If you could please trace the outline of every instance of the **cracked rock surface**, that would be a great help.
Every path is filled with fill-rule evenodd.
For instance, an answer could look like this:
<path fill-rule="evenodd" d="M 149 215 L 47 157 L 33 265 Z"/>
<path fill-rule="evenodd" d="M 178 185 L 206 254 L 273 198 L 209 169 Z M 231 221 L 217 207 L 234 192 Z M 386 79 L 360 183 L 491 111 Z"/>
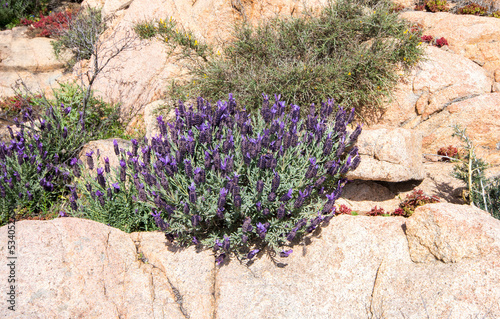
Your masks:
<path fill-rule="evenodd" d="M 405 318 L 461 318 L 478 316 L 491 319 L 500 316 L 500 289 L 499 236 L 500 222 L 480 210 L 466 206 L 450 204 L 431 204 L 419 208 L 411 218 L 392 217 L 340 216 L 331 220 L 329 225 L 294 247 L 290 258 L 280 258 L 260 252 L 251 265 L 245 265 L 233 258 L 220 267 L 216 266 L 212 252 L 194 247 L 179 249 L 169 244 L 160 232 L 127 234 L 111 227 L 88 220 L 73 218 L 61 218 L 49 221 L 23 221 L 16 223 L 16 294 L 17 312 L 8 312 L 5 300 L 0 301 L 0 316 L 12 318 L 270 318 L 378 318 L 383 314 L 387 318 L 399 317 L 403 314 Z M 0 258 L 5 261 L 7 256 L 6 244 L 0 247 Z M 0 276 L 7 279 L 8 267 L 0 265 Z M 1 227 L 0 237 L 7 239 L 7 227 Z"/>

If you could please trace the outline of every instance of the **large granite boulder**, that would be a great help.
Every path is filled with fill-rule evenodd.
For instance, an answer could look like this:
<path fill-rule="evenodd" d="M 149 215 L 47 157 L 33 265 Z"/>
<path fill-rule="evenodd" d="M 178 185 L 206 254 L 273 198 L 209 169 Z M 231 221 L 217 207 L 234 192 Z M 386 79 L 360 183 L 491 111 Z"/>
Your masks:
<path fill-rule="evenodd" d="M 410 219 L 388 217 L 340 216 L 331 220 L 329 225 L 294 247 L 294 253 L 287 259 L 260 252 L 252 264 L 244 265 L 234 258 L 218 267 L 211 252 L 193 247 L 182 249 L 171 246 L 160 232 L 126 234 L 103 224 L 74 218 L 63 218 L 47 221 L 23 221 L 15 223 L 16 311 L 9 311 L 5 298 L 0 301 L 0 313 L 11 318 L 197 318 L 376 318 L 382 317 L 429 318 L 499 317 L 500 313 L 499 221 L 475 208 L 450 204 L 435 204 L 420 207 Z M 7 279 L 10 269 L 4 265 L 0 267 L 0 276 Z M 8 250 L 5 244 L 0 250 L 0 258 L 7 260 Z M 0 237 L 7 238 L 8 226 L 0 227 Z"/>

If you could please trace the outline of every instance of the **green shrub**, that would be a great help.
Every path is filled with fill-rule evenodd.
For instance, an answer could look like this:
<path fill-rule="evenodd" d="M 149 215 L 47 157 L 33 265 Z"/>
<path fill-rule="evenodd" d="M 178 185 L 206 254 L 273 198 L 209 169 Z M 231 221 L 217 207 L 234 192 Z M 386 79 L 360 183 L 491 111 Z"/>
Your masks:
<path fill-rule="evenodd" d="M 181 87 L 173 84 L 171 89 L 173 98 L 184 99 L 190 96 L 200 96 L 212 100 L 220 99 L 229 90 L 251 111 L 255 111 L 262 93 L 282 92 L 283 98 L 291 103 L 302 105 L 318 104 L 331 96 L 339 103 L 344 103 L 355 107 L 358 112 L 377 108 L 384 97 L 388 94 L 398 78 L 396 71 L 406 66 L 410 66 L 418 61 L 421 50 L 418 46 L 420 39 L 420 32 L 398 18 L 397 14 L 392 11 L 392 5 L 382 2 L 367 8 L 362 6 L 359 2 L 339 1 L 328 6 L 317 16 L 309 15 L 299 18 L 275 19 L 255 28 L 248 25 L 242 25 L 237 28 L 234 41 L 225 48 L 223 54 L 196 66 L 193 73 L 194 80 Z"/>
<path fill-rule="evenodd" d="M 193 52 L 200 57 L 207 61 L 209 54 L 211 54 L 211 48 L 207 45 L 198 41 L 190 31 L 187 31 L 180 27 L 178 25 L 174 19 L 164 19 L 150 21 L 146 21 L 135 24 L 134 30 L 141 39 L 150 39 L 157 37 L 162 41 L 172 50 L 180 46 L 183 50 L 183 55 L 188 56 Z"/>
<path fill-rule="evenodd" d="M 257 250 L 267 246 L 279 254 L 287 255 L 292 251 L 282 251 L 287 246 L 332 218 L 335 213 L 334 204 L 346 182 L 345 175 L 350 169 L 355 169 L 360 161 L 355 143 L 361 131 L 360 125 L 349 136 L 345 128 L 354 118 L 354 108 L 350 113 L 334 105 L 332 99 L 323 104 L 319 113 L 313 107 L 306 118 L 300 120 L 300 107 L 293 105 L 288 106 L 277 97 L 274 103 L 265 97 L 260 114 L 249 115 L 246 111 L 239 111 L 231 94 L 227 103 L 219 101 L 214 108 L 200 97 L 195 107 L 186 108 L 181 102 L 176 112 L 176 121 L 167 128 L 160 115 L 158 121 L 161 134 L 145 144 L 132 139 L 132 151 L 119 150 L 116 143 L 115 154 L 120 158 L 120 167 L 114 170 L 108 166 L 94 168 L 94 153 L 87 154 L 88 166 L 92 171 L 77 185 L 81 195 L 79 199 L 72 198 L 73 215 L 97 220 L 128 231 L 158 228 L 166 232 L 167 238 L 183 246 L 200 243 L 217 251 L 219 262 L 231 253 L 251 259 Z M 331 114 L 335 120 L 330 127 L 327 122 Z M 332 194 L 326 194 L 325 189 L 333 190 Z"/>
<path fill-rule="evenodd" d="M 57 40 L 52 42 L 55 54 L 59 57 L 63 49 L 67 49 L 71 51 L 73 55 L 73 58 L 70 62 L 70 67 L 76 62 L 81 60 L 90 59 L 94 52 L 96 43 L 98 43 L 99 37 L 104 31 L 106 28 L 106 21 L 104 21 L 100 9 L 96 8 L 84 8 L 75 15 L 72 15 L 68 23 L 68 27 L 57 30 L 55 36 Z"/>
<path fill-rule="evenodd" d="M 449 10 L 447 0 L 426 0 L 424 2 L 426 10 L 432 12 L 445 12 Z"/>
<path fill-rule="evenodd" d="M 482 16 L 487 14 L 488 10 L 489 9 L 476 3 L 471 3 L 459 9 L 458 9 L 457 13 L 459 14 L 478 15 Z"/>
<path fill-rule="evenodd" d="M 48 0 L 0 0 L 0 29 L 11 28 L 19 24 L 21 19 L 26 16 L 32 14 L 38 14 L 41 10 L 41 12 L 45 11 L 47 6 Z"/>

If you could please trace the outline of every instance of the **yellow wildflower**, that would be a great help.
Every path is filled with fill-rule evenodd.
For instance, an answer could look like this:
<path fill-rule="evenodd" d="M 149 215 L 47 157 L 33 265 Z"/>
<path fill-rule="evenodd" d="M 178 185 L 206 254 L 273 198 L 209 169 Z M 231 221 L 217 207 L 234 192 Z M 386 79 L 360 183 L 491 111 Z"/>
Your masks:
<path fill-rule="evenodd" d="M 349 72 L 348 74 L 350 77 L 351 73 L 351 72 Z"/>
<path fill-rule="evenodd" d="M 407 28 L 404 32 L 405 35 L 408 31 L 408 30 Z"/>
<path fill-rule="evenodd" d="M 197 40 L 196 39 L 194 45 L 197 46 L 198 42 L 197 44 Z"/>
<path fill-rule="evenodd" d="M 419 42 L 418 45 L 421 45 L 422 43 L 423 42 Z"/>

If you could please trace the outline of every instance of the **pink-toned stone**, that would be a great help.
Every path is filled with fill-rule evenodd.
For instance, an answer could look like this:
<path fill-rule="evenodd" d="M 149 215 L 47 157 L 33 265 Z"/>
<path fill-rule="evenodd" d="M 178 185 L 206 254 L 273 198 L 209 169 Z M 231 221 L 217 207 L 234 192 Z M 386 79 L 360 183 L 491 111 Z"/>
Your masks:
<path fill-rule="evenodd" d="M 433 13 L 418 11 L 408 11 L 400 14 L 400 17 L 422 26 L 424 35 L 431 35 L 435 37 L 445 37 L 449 43 L 449 47 L 452 51 L 469 59 L 478 62 L 492 75 L 493 71 L 500 67 L 500 19 L 489 17 L 483 17 L 471 15 L 459 15 L 443 12 Z"/>
<path fill-rule="evenodd" d="M 22 83 L 24 83 L 28 89 L 34 92 L 42 91 L 47 93 L 50 98 L 51 95 L 51 88 L 57 88 L 57 81 L 68 81 L 71 77 L 63 74 L 64 60 L 57 60 L 54 54 L 50 39 L 44 38 L 34 38 L 30 39 L 25 36 L 26 27 L 17 27 L 10 30 L 0 31 L 0 98 L 14 96 L 16 92 L 13 88 L 23 89 Z"/>
<path fill-rule="evenodd" d="M 215 276 L 215 263 L 213 253 L 209 250 L 197 251 L 196 247 L 182 248 L 173 247 L 166 239 L 164 233 L 158 232 L 153 232 L 147 233 L 144 232 L 140 233 L 133 233 L 131 236 L 139 250 L 147 258 L 148 263 L 159 269 L 168 279 L 170 285 L 176 289 L 178 296 L 182 296 L 182 310 L 186 317 L 195 318 L 213 318 L 215 304 L 214 289 L 213 283 Z"/>
<path fill-rule="evenodd" d="M 357 169 L 348 173 L 347 178 L 352 179 L 372 180 L 397 182 L 415 179 L 420 180 L 426 176 L 422 166 L 421 145 L 422 138 L 420 133 L 416 131 L 412 131 L 400 128 L 392 130 L 388 129 L 363 130 L 356 145 L 359 147 L 359 153 L 361 157 L 361 162 Z"/>
<path fill-rule="evenodd" d="M 136 246 L 128 234 L 96 222 L 72 218 L 62 218 L 49 221 L 24 221 L 16 223 L 16 312 L 10 312 L 4 299 L 0 302 L 1 308 L 0 313 L 11 318 L 38 318 L 42 315 L 47 318 L 134 318 L 161 318 L 165 316 L 173 318 L 184 318 L 175 300 L 175 295 L 165 275 L 157 269 L 138 260 Z M 0 257 L 7 261 L 7 251 L 5 245 L 0 251 Z M 0 228 L 1 237 L 7 238 L 7 226 Z M 7 279 L 7 267 L 1 266 L 0 274 Z"/>
<path fill-rule="evenodd" d="M 406 224 L 406 229 L 411 257 L 414 262 L 429 262 L 437 259 L 446 263 L 452 263 L 459 262 L 465 259 L 498 259 L 500 255 L 500 222 L 492 217 L 486 212 L 474 207 L 464 205 L 462 206 L 442 203 L 425 205 L 416 209 L 414 214 L 409 218 Z"/>
<path fill-rule="evenodd" d="M 99 223 L 73 218 L 61 218 L 49 221 L 22 221 L 16 223 L 17 256 L 16 281 L 17 312 L 9 314 L 9 318 L 38 318 L 40 313 L 51 318 L 266 318 L 332 318 L 397 317 L 420 318 L 428 316 L 435 318 L 460 318 L 478 315 L 500 316 L 500 292 L 499 233 L 500 222 L 475 209 L 466 206 L 450 205 L 443 206 L 427 205 L 443 209 L 437 214 L 441 233 L 423 237 L 448 245 L 437 245 L 438 252 L 465 251 L 457 262 L 447 264 L 434 260 L 423 263 L 413 263 L 407 237 L 412 228 L 411 223 L 421 225 L 417 218 L 427 207 L 422 207 L 409 219 L 384 217 L 340 216 L 293 248 L 294 253 L 286 258 L 259 253 L 252 264 L 246 265 L 233 258 L 220 267 L 216 267 L 210 250 L 181 249 L 170 246 L 161 232 L 127 234 Z M 8 227 L 0 227 L 0 237 L 7 238 Z M 6 260 L 7 248 L 0 246 L 0 258 Z M 0 276 L 7 278 L 8 267 L 2 266 Z M 424 227 L 416 227 L 423 234 L 433 233 Z M 2 300 L 0 306 L 6 310 L 6 302 Z"/>
<path fill-rule="evenodd" d="M 440 147 L 451 145 L 458 147 L 463 143 L 456 137 L 452 137 L 453 131 L 452 125 L 457 124 L 467 129 L 467 133 L 477 147 L 476 154 L 492 165 L 500 164 L 500 151 L 496 147 L 500 139 L 500 123 L 498 119 L 500 118 L 500 93 L 490 93 L 481 95 L 450 104 L 444 111 L 415 126 L 415 128 L 424 132 L 423 147 L 424 153 L 431 154 L 436 154 Z"/>
<path fill-rule="evenodd" d="M 435 47 L 429 46 L 425 48 L 424 58 L 411 72 L 406 79 L 401 79 L 396 87 L 391 100 L 385 107 L 386 111 L 378 123 L 382 125 L 397 126 L 401 125 L 408 128 L 413 128 L 419 123 L 435 113 L 439 112 L 452 102 L 472 96 L 491 92 L 492 81 L 485 70 L 473 62 L 458 55 L 444 51 Z"/>

